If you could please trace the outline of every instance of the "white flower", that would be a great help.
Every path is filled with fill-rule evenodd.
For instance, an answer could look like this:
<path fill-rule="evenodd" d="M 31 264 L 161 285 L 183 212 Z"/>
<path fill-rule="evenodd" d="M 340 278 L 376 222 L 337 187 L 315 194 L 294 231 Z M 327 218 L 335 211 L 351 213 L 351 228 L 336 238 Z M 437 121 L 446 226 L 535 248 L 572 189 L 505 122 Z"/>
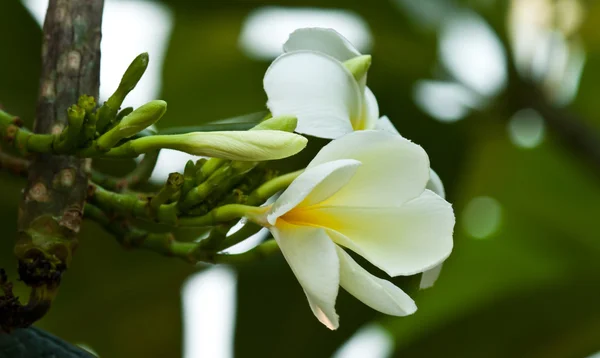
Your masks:
<path fill-rule="evenodd" d="M 361 55 L 347 40 L 332 29 L 296 29 L 284 46 L 286 53 L 279 57 L 271 64 L 264 77 L 264 88 L 268 97 L 267 105 L 274 116 L 294 114 L 298 119 L 297 132 L 323 138 L 334 139 L 352 131 L 374 128 L 379 117 L 379 109 L 374 95 L 366 86 L 366 75 L 358 82 L 342 62 Z"/>
<path fill-rule="evenodd" d="M 333 29 L 317 28 L 302 28 L 292 33 L 284 46 L 285 54 L 276 59 L 267 70 L 264 79 L 264 88 L 268 97 L 267 105 L 274 116 L 283 115 L 295 115 L 298 119 L 297 132 L 319 137 L 333 139 L 356 130 L 375 129 L 388 131 L 400 135 L 389 119 L 385 116 L 379 118 L 379 109 L 377 101 L 373 93 L 366 85 L 366 74 L 358 82 L 342 63 L 362 55 L 347 39 Z M 427 188 L 445 198 L 444 187 L 439 176 L 431 169 Z M 439 275 L 441 268 L 436 268 L 422 277 L 421 288 L 431 287 Z"/>
<path fill-rule="evenodd" d="M 414 301 L 399 288 L 388 281 L 375 277 L 358 265 L 342 247 L 352 250 L 391 276 L 412 275 L 432 268 L 449 256 L 453 245 L 452 236 L 455 219 L 451 205 L 439 196 L 425 188 L 429 175 L 429 159 L 421 147 L 399 136 L 382 131 L 357 131 L 332 141 L 321 150 L 305 170 L 283 193 L 259 220 L 269 227 L 283 254 L 303 288 L 315 316 L 330 329 L 336 329 L 339 324 L 335 308 L 339 285 L 370 307 L 389 315 L 402 316 L 412 314 L 417 309 Z"/>

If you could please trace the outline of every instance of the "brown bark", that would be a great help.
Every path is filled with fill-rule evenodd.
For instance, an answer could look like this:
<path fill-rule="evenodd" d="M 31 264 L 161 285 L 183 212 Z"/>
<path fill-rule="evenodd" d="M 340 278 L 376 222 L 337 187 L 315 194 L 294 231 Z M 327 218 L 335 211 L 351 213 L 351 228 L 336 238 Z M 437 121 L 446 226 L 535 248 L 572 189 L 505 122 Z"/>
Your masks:
<path fill-rule="evenodd" d="M 32 290 L 29 303 L 24 307 L 14 302 L 9 312 L 0 317 L 0 325 L 5 329 L 28 326 L 40 318 L 47 312 L 59 286 L 62 274 L 69 266 L 72 255 L 77 245 L 77 234 L 80 228 L 88 181 L 89 163 L 76 157 L 40 154 L 33 159 L 29 171 L 28 181 L 19 210 L 18 235 L 15 252 L 19 262 L 19 276 Z M 67 108 L 77 102 L 79 96 L 85 94 L 97 97 L 99 85 L 101 28 L 103 0 L 50 0 L 43 29 L 42 70 L 34 131 L 38 133 L 60 133 L 67 123 Z"/>

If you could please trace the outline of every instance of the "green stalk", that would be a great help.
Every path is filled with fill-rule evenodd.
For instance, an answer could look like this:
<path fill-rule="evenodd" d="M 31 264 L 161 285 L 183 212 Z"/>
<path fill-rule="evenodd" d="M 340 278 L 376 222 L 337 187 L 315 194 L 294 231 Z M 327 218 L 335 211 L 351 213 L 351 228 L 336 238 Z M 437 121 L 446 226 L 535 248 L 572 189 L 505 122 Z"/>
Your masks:
<path fill-rule="evenodd" d="M 167 182 L 155 196 L 151 199 L 150 204 L 151 210 L 155 212 L 159 210 L 160 206 L 164 204 L 174 195 L 180 190 L 184 183 L 184 178 L 182 174 L 178 173 L 171 173 L 168 178 Z"/>
<path fill-rule="evenodd" d="M 135 227 L 123 219 L 112 220 L 99 208 L 90 204 L 86 204 L 84 215 L 87 218 L 95 221 L 116 237 L 119 242 L 124 246 L 128 248 L 138 248 L 145 249 L 159 253 L 166 256 L 177 257 L 191 263 L 204 262 L 216 264 L 216 263 L 239 264 L 251 262 L 265 257 L 277 251 L 277 245 L 274 240 L 270 240 L 243 254 L 235 255 L 218 254 L 214 252 L 207 252 L 202 250 L 200 243 L 194 242 L 181 242 L 176 240 L 172 233 L 150 233 Z"/>
<path fill-rule="evenodd" d="M 93 182 L 107 189 L 115 191 L 121 191 L 135 188 L 147 182 L 149 179 L 157 163 L 159 155 L 159 151 L 153 151 L 146 153 L 142 159 L 132 171 L 124 177 L 115 177 L 101 173 L 92 169 L 91 178 Z"/>
<path fill-rule="evenodd" d="M 254 218 L 259 216 L 264 212 L 264 208 L 238 204 L 231 204 L 216 208 L 205 215 L 196 217 L 183 217 L 179 216 L 179 211 L 175 203 L 166 205 L 160 205 L 155 211 L 151 210 L 148 200 L 143 200 L 132 194 L 121 194 L 108 191 L 96 185 L 92 185 L 90 191 L 90 197 L 91 203 L 106 211 L 113 212 L 119 215 L 129 217 L 153 221 L 173 226 L 184 226 L 199 227 L 212 226 L 227 222 L 244 217 L 250 217 Z"/>
<path fill-rule="evenodd" d="M 304 169 L 282 175 L 271 180 L 265 183 L 255 190 L 249 197 L 247 201 L 247 205 L 259 205 L 263 203 L 278 192 L 287 188 L 304 170 Z"/>

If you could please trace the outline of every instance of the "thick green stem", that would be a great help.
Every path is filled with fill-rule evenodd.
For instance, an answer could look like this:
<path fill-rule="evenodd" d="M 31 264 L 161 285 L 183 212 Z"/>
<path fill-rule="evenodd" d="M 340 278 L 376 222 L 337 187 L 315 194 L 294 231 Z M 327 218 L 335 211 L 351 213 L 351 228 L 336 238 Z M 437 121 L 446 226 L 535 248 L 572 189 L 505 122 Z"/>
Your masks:
<path fill-rule="evenodd" d="M 196 217 L 182 217 L 174 204 L 160 205 L 155 211 L 151 209 L 148 199 L 141 199 L 134 195 L 130 194 L 121 194 L 108 191 L 96 185 L 91 184 L 89 193 L 91 201 L 97 206 L 104 210 L 117 213 L 118 215 L 153 221 L 173 226 L 192 226 L 199 227 L 212 226 L 244 217 L 254 217 L 258 216 L 264 212 L 264 208 L 257 207 L 238 204 L 231 204 L 216 208 L 205 215 Z"/>
<path fill-rule="evenodd" d="M 176 173 L 171 173 L 166 183 L 156 195 L 151 199 L 150 204 L 151 210 L 157 212 L 162 205 L 167 203 L 171 197 L 172 197 L 180 190 L 184 183 L 184 179 L 182 174 Z"/>
<path fill-rule="evenodd" d="M 35 134 L 25 129 L 20 127 L 21 121 L 18 117 L 13 116 L 1 110 L 0 111 L 0 135 L 3 143 L 7 146 L 9 146 L 22 155 L 32 152 L 37 153 L 48 153 L 54 151 L 53 144 L 55 140 L 55 136 L 51 134 Z"/>
<path fill-rule="evenodd" d="M 277 246 L 273 239 L 243 254 L 233 255 L 218 254 L 213 251 L 203 251 L 201 243 L 193 242 L 178 242 L 171 233 L 150 233 L 133 226 L 123 218 L 112 219 L 99 208 L 90 204 L 86 204 L 85 211 L 85 216 L 101 225 L 109 232 L 114 235 L 121 244 L 128 248 L 138 248 L 145 249 L 159 253 L 166 256 L 177 257 L 191 263 L 203 262 L 212 263 L 218 263 L 239 264 L 249 262 L 266 257 L 272 253 L 277 251 Z"/>
<path fill-rule="evenodd" d="M 265 183 L 255 190 L 249 197 L 246 203 L 249 205 L 259 205 L 263 203 L 268 199 L 280 191 L 286 189 L 299 175 L 303 173 L 304 169 L 282 175 L 271 180 Z"/>

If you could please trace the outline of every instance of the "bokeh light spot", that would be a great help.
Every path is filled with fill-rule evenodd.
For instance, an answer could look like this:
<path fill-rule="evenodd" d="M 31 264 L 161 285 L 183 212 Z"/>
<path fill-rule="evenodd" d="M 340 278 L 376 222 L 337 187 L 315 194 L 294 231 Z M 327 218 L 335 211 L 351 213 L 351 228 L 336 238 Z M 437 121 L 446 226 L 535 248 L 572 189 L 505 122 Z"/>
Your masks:
<path fill-rule="evenodd" d="M 449 72 L 460 82 L 484 96 L 493 96 L 503 89 L 506 83 L 507 76 L 505 52 L 499 40 L 494 32 L 486 22 L 473 12 L 462 12 L 450 17 L 443 27 L 439 39 L 440 59 Z"/>
<path fill-rule="evenodd" d="M 508 124 L 509 135 L 511 140 L 516 146 L 524 148 L 533 148 L 539 145 L 543 140 L 545 132 L 545 124 L 544 120 L 539 113 L 532 109 L 524 109 L 515 113 L 511 118 Z"/>
<path fill-rule="evenodd" d="M 417 82 L 413 88 L 413 98 L 416 103 L 425 113 L 442 122 L 453 122 L 461 119 L 467 115 L 471 108 L 479 106 L 477 96 L 458 83 L 436 81 L 422 80 Z"/>
<path fill-rule="evenodd" d="M 501 220 L 501 214 L 502 210 L 501 206 L 497 200 L 490 197 L 483 196 L 474 198 L 468 203 L 463 212 L 463 225 L 467 233 L 474 238 L 481 239 L 487 238 L 496 232 L 500 228 Z"/>
<path fill-rule="evenodd" d="M 236 294 L 237 278 L 233 270 L 223 266 L 217 266 L 205 270 L 190 277 L 185 283 L 182 290 L 184 329 L 184 358 L 193 358 L 208 357 L 215 358 L 233 358 L 233 345 L 236 308 Z"/>

